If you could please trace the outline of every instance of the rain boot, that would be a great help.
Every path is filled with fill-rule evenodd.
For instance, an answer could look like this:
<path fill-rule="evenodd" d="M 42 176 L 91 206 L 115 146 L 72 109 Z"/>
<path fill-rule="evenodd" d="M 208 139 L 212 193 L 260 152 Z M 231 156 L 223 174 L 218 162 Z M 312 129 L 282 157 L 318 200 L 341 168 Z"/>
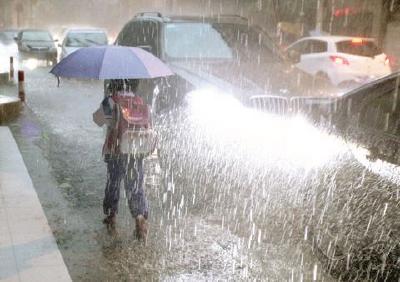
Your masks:
<path fill-rule="evenodd" d="M 146 244 L 147 240 L 148 230 L 148 225 L 147 221 L 143 215 L 138 215 L 136 218 L 136 236 L 138 240 L 143 240 Z"/>
<path fill-rule="evenodd" d="M 116 214 L 113 212 L 111 212 L 107 217 L 103 219 L 103 223 L 107 225 L 107 227 L 113 229 L 115 228 L 116 220 Z"/>

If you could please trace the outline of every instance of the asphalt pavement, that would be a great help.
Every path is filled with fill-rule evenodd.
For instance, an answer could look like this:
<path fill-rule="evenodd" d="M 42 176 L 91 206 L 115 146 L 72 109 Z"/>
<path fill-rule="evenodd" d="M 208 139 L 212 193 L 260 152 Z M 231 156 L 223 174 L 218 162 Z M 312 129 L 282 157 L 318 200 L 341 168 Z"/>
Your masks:
<path fill-rule="evenodd" d="M 146 189 L 150 203 L 150 232 L 147 246 L 133 239 L 134 223 L 129 213 L 123 190 L 117 225 L 118 234 L 109 234 L 102 223 L 102 199 L 106 178 L 105 165 L 100 155 L 105 133 L 93 123 L 91 114 L 96 110 L 103 96 L 103 84 L 99 81 L 62 80 L 59 88 L 55 78 L 48 73 L 49 68 L 40 68 L 26 73 L 26 105 L 20 118 L 9 125 L 17 142 L 47 218 L 71 277 L 75 281 L 160 280 L 169 281 L 208 280 L 331 281 L 307 244 L 301 240 L 303 233 L 293 234 L 293 241 L 277 240 L 281 233 L 271 236 L 275 231 L 270 225 L 260 226 L 253 232 L 255 224 L 249 214 L 236 217 L 233 213 L 236 204 L 238 210 L 242 208 L 240 202 L 250 204 L 251 200 L 247 193 L 239 192 L 241 188 L 237 183 L 229 185 L 227 178 L 218 179 L 219 184 L 208 187 L 202 192 L 194 193 L 200 184 L 191 182 L 178 177 L 164 181 L 157 157 L 146 160 Z M 254 208 L 254 214 L 262 216 L 266 209 L 258 203 Z M 233 205 L 224 209 L 217 206 L 224 199 Z M 286 209 L 280 204 L 275 204 L 274 209 Z"/>

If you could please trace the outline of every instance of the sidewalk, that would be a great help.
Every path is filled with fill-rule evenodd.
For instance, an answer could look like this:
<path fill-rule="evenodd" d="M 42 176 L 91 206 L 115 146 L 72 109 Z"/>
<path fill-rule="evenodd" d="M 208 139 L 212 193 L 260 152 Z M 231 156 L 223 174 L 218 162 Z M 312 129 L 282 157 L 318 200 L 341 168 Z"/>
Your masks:
<path fill-rule="evenodd" d="M 68 271 L 65 265 L 50 228 L 16 143 L 8 127 L 0 127 L 0 281 L 71 281 Z"/>

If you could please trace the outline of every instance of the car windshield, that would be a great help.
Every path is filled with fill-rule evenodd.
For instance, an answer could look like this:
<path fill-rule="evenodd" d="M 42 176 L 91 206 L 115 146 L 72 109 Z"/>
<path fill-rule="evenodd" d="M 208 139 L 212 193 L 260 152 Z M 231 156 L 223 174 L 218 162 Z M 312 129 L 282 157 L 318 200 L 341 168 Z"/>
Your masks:
<path fill-rule="evenodd" d="M 13 38 L 8 36 L 5 32 L 0 32 L 0 43 L 5 44 L 9 44 L 13 42 Z"/>
<path fill-rule="evenodd" d="M 372 41 L 362 40 L 344 40 L 346 41 L 341 41 L 337 43 L 336 44 L 338 52 L 361 56 L 373 57 L 382 53 L 382 52 L 378 46 Z"/>
<path fill-rule="evenodd" d="M 80 33 L 69 33 L 67 36 L 66 43 L 66 47 L 86 47 L 96 45 L 107 45 L 107 37 L 105 33 L 99 32 L 93 32 L 91 33 L 87 32 L 84 32 Z"/>
<path fill-rule="evenodd" d="M 1 33 L 4 33 L 9 39 L 13 39 L 18 35 L 18 31 L 16 30 L 6 30 Z"/>
<path fill-rule="evenodd" d="M 26 31 L 22 33 L 22 40 L 35 41 L 52 41 L 51 35 L 48 32 L 44 31 Z"/>
<path fill-rule="evenodd" d="M 232 59 L 233 57 L 232 51 L 221 35 L 211 24 L 203 23 L 171 23 L 166 26 L 165 33 L 165 51 L 167 56 L 172 59 Z"/>
<path fill-rule="evenodd" d="M 230 23 L 214 23 L 213 27 L 220 33 L 231 49 L 235 51 L 235 54 L 240 55 L 247 62 L 258 65 L 263 64 L 277 63 L 281 62 L 281 58 L 276 49 L 272 40 L 264 33 L 246 25 Z"/>

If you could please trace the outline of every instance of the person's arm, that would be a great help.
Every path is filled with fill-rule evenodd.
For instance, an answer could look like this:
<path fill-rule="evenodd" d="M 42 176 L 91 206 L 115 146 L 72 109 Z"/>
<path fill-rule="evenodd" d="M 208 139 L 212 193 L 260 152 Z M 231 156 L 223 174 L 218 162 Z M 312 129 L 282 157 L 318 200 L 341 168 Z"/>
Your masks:
<path fill-rule="evenodd" d="M 110 127 L 111 127 L 115 126 L 116 120 L 115 116 L 116 117 L 115 113 L 116 107 L 115 103 L 112 97 L 111 96 L 107 96 L 109 97 L 104 98 L 101 104 L 105 117 L 107 126 Z"/>
<path fill-rule="evenodd" d="M 105 98 L 104 98 L 99 107 L 93 114 L 93 121 L 100 127 L 101 127 L 106 124 L 106 125 L 110 126 L 111 122 L 110 122 L 113 116 L 113 102 L 111 97 L 107 97 Z"/>

